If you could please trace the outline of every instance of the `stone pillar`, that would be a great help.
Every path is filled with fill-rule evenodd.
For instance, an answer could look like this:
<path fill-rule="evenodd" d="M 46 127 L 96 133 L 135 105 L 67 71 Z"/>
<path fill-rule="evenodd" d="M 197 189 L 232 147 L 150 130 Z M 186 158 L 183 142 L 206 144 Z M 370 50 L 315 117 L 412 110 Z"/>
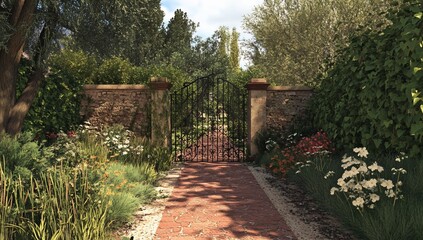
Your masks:
<path fill-rule="evenodd" d="M 151 140 L 154 145 L 159 146 L 170 146 L 171 142 L 171 114 L 170 91 L 171 85 L 166 78 L 160 78 L 154 77 L 150 79 L 151 97 Z"/>
<path fill-rule="evenodd" d="M 267 83 L 266 79 L 262 78 L 255 78 L 250 80 L 246 87 L 247 87 L 249 94 L 248 93 L 247 120 L 248 146 L 250 157 L 254 157 L 258 153 L 258 149 L 255 143 L 255 139 L 260 131 L 266 128 L 266 109 L 267 89 L 270 84 Z"/>

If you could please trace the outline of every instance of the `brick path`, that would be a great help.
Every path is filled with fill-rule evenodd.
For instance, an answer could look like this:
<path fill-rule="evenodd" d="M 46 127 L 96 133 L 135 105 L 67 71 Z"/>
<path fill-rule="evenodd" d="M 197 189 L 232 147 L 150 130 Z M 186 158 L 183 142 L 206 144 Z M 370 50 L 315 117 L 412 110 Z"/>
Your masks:
<path fill-rule="evenodd" d="M 187 163 L 183 170 L 163 213 L 163 217 L 156 232 L 155 239 L 182 239 L 186 240 L 195 239 L 296 239 L 294 235 L 279 214 L 246 166 L 238 163 Z"/>

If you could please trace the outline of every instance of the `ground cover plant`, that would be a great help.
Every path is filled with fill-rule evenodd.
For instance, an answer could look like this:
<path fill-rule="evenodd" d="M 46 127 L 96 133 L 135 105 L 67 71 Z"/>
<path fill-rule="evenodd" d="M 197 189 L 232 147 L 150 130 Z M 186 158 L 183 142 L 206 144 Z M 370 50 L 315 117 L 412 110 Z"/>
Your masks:
<path fill-rule="evenodd" d="M 131 219 L 133 213 L 143 204 L 149 203 L 157 197 L 157 193 L 153 187 L 159 173 L 170 168 L 171 159 L 166 150 L 148 145 L 147 140 L 141 140 L 121 127 L 104 128 L 100 130 L 88 125 L 75 132 L 69 134 L 59 133 L 55 135 L 55 141 L 46 145 L 33 141 L 29 134 L 20 134 L 15 137 L 3 136 L 0 145 L 0 154 L 2 161 L 0 165 L 0 239 L 110 239 L 112 230 Z M 112 146 L 110 136 L 114 137 Z"/>

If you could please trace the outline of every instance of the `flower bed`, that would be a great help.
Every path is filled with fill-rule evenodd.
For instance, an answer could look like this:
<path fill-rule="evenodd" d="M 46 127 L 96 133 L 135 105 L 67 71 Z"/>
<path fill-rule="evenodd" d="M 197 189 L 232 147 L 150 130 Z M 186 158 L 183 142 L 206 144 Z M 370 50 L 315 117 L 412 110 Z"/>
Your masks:
<path fill-rule="evenodd" d="M 33 142 L 29 134 L 23 134 L 15 138 L 3 135 L 0 144 L 0 155 L 3 159 L 0 169 L 0 239 L 102 239 L 109 238 L 111 230 L 130 220 L 134 212 L 143 204 L 150 202 L 156 198 L 157 194 L 152 185 L 156 180 L 159 172 L 169 169 L 171 165 L 171 158 L 166 149 L 150 146 L 146 140 L 137 138 L 130 132 L 124 130 L 120 127 L 107 128 L 100 130 L 90 126 L 84 126 L 78 131 L 71 134 L 58 133 L 54 135 L 54 142 L 48 146 Z"/>
<path fill-rule="evenodd" d="M 284 140 L 277 139 L 278 142 L 283 142 L 287 145 L 283 147 L 276 146 L 276 141 L 272 139 L 266 141 L 266 152 L 262 153 L 260 162 L 271 169 L 275 173 L 302 187 L 325 208 L 343 221 L 345 225 L 353 231 L 358 239 L 423 239 L 423 181 L 420 177 L 423 173 L 423 162 L 418 157 L 408 158 L 403 152 L 396 155 L 390 154 L 379 154 L 369 153 L 365 147 L 358 147 L 346 154 L 335 153 L 326 134 L 321 132 L 309 137 L 296 137 L 300 134 L 295 134 L 295 142 L 292 134 Z"/>

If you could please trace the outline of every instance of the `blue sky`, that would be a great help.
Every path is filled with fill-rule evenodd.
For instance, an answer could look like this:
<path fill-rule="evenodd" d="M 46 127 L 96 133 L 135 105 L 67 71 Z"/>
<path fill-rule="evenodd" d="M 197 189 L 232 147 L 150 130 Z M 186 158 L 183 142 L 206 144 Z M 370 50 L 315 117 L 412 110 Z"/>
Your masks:
<path fill-rule="evenodd" d="M 165 23 L 173 16 L 173 12 L 177 9 L 181 9 L 185 12 L 187 12 L 189 18 L 200 25 L 197 29 L 196 35 L 198 35 L 204 38 L 209 37 L 221 26 L 226 26 L 230 28 L 236 27 L 237 31 L 241 33 L 240 40 L 251 38 L 242 27 L 243 16 L 251 13 L 255 6 L 260 5 L 264 0 L 162 0 L 162 9 L 165 13 Z M 241 59 L 241 65 L 245 66 L 247 64 L 245 59 Z"/>

